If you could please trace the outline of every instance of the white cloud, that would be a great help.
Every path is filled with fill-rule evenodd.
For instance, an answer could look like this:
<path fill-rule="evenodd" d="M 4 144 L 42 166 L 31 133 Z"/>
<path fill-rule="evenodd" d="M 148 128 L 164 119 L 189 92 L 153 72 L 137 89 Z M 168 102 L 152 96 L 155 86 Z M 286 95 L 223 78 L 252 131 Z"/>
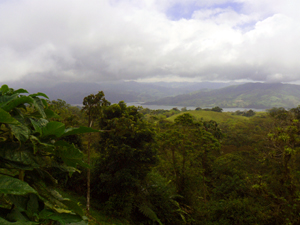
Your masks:
<path fill-rule="evenodd" d="M 300 5 L 296 0 L 285 1 L 253 0 L 236 0 L 231 2 L 224 0 L 205 1 L 185 0 L 113 0 L 109 1 L 87 0 L 42 0 L 16 0 L 0 3 L 0 82 L 15 79 L 29 78 L 54 80 L 95 81 L 126 79 L 152 80 L 159 79 L 171 79 L 222 80 L 250 79 L 264 81 L 293 81 L 300 80 L 300 66 L 297 62 L 300 48 L 300 39 L 299 16 L 297 10 Z M 172 21 L 167 14 L 168 9 L 177 4 L 187 7 L 195 7 L 191 17 Z M 240 9 L 236 11 L 234 4 L 239 4 Z"/>

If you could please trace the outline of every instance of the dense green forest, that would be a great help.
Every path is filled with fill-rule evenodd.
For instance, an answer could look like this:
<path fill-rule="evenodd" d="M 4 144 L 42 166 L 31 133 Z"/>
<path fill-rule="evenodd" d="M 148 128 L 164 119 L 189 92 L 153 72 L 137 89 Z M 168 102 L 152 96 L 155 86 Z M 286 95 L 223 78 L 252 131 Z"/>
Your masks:
<path fill-rule="evenodd" d="M 186 225 L 279 224 L 300 224 L 300 122 L 300 107 L 287 110 L 283 108 L 272 108 L 264 112 L 256 113 L 252 111 L 223 112 L 219 106 L 212 109 L 189 111 L 185 108 L 168 110 L 153 110 L 127 105 L 122 101 L 117 104 L 112 104 L 106 100 L 103 91 L 83 98 L 83 108 L 74 107 L 59 99 L 50 101 L 44 93 L 30 94 L 24 89 L 15 90 L 4 84 L 0 90 L 0 223 L 5 225 L 60 224 L 144 224 Z"/>

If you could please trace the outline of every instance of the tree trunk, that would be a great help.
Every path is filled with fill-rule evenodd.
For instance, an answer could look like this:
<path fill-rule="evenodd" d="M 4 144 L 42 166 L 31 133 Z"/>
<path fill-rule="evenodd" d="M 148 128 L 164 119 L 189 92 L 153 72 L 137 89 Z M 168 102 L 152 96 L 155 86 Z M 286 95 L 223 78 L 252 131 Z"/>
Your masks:
<path fill-rule="evenodd" d="M 87 173 L 87 203 L 86 207 L 87 213 L 89 213 L 90 207 L 90 175 L 91 177 L 90 172 L 90 168 L 88 168 Z M 90 145 L 91 139 L 91 135 L 89 132 L 88 143 L 88 147 L 87 152 L 88 158 L 88 162 L 87 162 L 90 167 Z M 91 113 L 89 113 L 89 125 L 87 126 L 91 127 L 92 124 L 91 119 Z"/>

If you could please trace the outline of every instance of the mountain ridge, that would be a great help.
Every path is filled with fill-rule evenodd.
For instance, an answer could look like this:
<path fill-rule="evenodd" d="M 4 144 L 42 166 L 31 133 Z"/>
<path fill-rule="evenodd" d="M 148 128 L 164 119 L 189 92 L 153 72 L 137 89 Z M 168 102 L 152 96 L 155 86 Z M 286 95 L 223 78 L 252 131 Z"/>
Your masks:
<path fill-rule="evenodd" d="M 202 90 L 192 93 L 163 98 L 159 100 L 145 103 L 143 104 L 152 105 L 180 105 L 185 106 L 208 107 L 212 107 L 217 106 L 227 108 L 258 108 L 262 109 L 276 107 L 284 107 L 289 108 L 298 106 L 300 103 L 300 86 L 293 84 L 271 83 L 245 83 L 247 84 L 235 85 L 215 90 L 208 90 L 204 91 Z"/>
<path fill-rule="evenodd" d="M 230 85 L 230 83 L 202 82 L 191 83 L 187 82 L 178 83 L 174 82 L 169 82 L 143 83 L 132 81 L 126 81 L 104 82 L 99 83 L 67 82 L 52 84 L 27 83 L 19 81 L 19 82 L 8 83 L 9 86 L 17 89 L 21 87 L 26 89 L 31 93 L 39 92 L 43 88 L 43 92 L 48 95 L 51 100 L 62 99 L 70 104 L 81 104 L 84 97 L 85 97 L 91 94 L 95 94 L 99 91 L 103 91 L 107 100 L 113 103 L 116 103 L 122 100 L 126 102 L 141 102 L 158 100 L 158 99 L 169 96 L 173 96 L 203 89 L 216 89 Z"/>

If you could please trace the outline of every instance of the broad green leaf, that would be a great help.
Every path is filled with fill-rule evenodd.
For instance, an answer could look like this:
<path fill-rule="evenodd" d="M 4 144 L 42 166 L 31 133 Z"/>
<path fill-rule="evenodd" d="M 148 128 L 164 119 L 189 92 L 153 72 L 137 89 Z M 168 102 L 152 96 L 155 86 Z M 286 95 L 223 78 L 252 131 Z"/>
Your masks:
<path fill-rule="evenodd" d="M 42 132 L 44 137 L 46 136 L 55 135 L 56 137 L 60 137 L 63 133 L 64 134 L 65 129 L 65 125 L 63 123 L 54 121 L 48 122 L 46 126 L 42 128 Z"/>
<path fill-rule="evenodd" d="M 46 110 L 47 107 L 48 109 L 48 104 L 46 100 L 45 99 L 41 99 L 42 102 Z"/>
<path fill-rule="evenodd" d="M 72 174 L 72 173 L 77 172 L 81 173 L 81 171 L 73 167 L 65 165 L 64 163 L 60 163 L 56 161 L 52 161 L 52 162 L 51 166 L 56 168 L 63 172 L 66 172 Z"/>
<path fill-rule="evenodd" d="M 11 127 L 12 132 L 17 139 L 22 142 L 22 141 L 26 141 L 29 137 L 30 133 L 30 130 L 25 126 L 21 124 L 19 125 L 9 124 L 10 129 Z"/>
<path fill-rule="evenodd" d="M 2 109 L 3 109 L 8 112 L 12 110 L 14 108 L 22 104 L 28 103 L 26 104 L 32 104 L 34 102 L 33 98 L 32 98 L 28 96 L 20 96 L 19 98 L 13 99 L 10 103 L 3 106 L 2 105 Z"/>
<path fill-rule="evenodd" d="M 70 144 L 64 141 L 60 140 L 55 143 L 55 146 L 61 147 L 56 151 L 56 155 L 62 159 L 67 166 L 71 166 L 76 168 L 77 164 L 86 167 L 88 167 L 88 165 L 82 161 L 83 155 L 83 154 L 79 149 L 74 146 L 74 144 Z"/>
<path fill-rule="evenodd" d="M 45 97 L 45 98 L 49 99 L 49 98 L 46 94 L 39 92 L 35 94 L 31 94 L 28 96 L 34 97 L 32 98 L 39 96 Z"/>
<path fill-rule="evenodd" d="M 44 118 L 46 118 L 46 113 L 45 115 L 44 106 L 45 108 L 43 101 L 40 99 L 36 97 L 34 98 L 33 99 L 33 104 L 34 106 L 37 110 L 42 116 Z"/>
<path fill-rule="evenodd" d="M 57 183 L 57 181 L 50 173 L 43 169 L 37 168 L 33 169 L 35 170 L 30 171 L 26 171 L 26 174 L 31 177 L 32 177 L 33 181 L 39 182 L 41 179 L 45 185 L 50 188 L 56 185 Z"/>
<path fill-rule="evenodd" d="M 0 174 L 5 175 L 12 176 L 13 177 L 19 174 L 19 171 L 16 169 L 8 169 L 0 168 Z"/>
<path fill-rule="evenodd" d="M 20 124 L 19 121 L 18 121 L 14 118 L 7 112 L 4 110 L 0 108 L 0 123 L 14 124 L 16 125 Z"/>
<path fill-rule="evenodd" d="M 24 89 L 20 88 L 22 89 L 15 90 L 14 93 L 20 94 L 21 93 L 28 93 L 28 91 Z"/>
<path fill-rule="evenodd" d="M 64 204 L 61 203 L 62 200 L 65 200 L 59 193 L 48 185 L 43 182 L 45 181 L 40 181 L 41 179 L 40 180 L 36 180 L 32 185 L 37 191 L 39 194 L 40 199 L 42 199 L 43 200 L 46 207 L 56 210 L 56 208 L 60 208 L 65 207 Z M 64 212 L 71 212 L 69 209 L 69 211 L 65 210 Z"/>
<path fill-rule="evenodd" d="M 20 94 L 15 94 L 11 95 L 6 95 L 0 96 L 0 107 L 4 107 L 3 106 L 8 104 L 13 100 L 19 97 L 17 96 Z"/>
<path fill-rule="evenodd" d="M 44 209 L 44 211 L 43 209 L 39 215 L 39 218 L 42 219 L 49 220 L 49 219 L 60 222 L 60 223 L 65 224 L 81 222 L 82 220 L 82 218 L 80 216 L 71 214 L 69 213 L 58 213 L 48 210 Z"/>
<path fill-rule="evenodd" d="M 42 146 L 44 148 L 41 148 L 45 151 L 52 153 L 54 148 L 55 148 L 54 145 L 42 142 L 35 136 L 34 135 L 30 135 L 30 139 L 33 145 L 34 153 L 35 154 L 38 150 L 38 148 Z"/>
<path fill-rule="evenodd" d="M 3 142 L 7 140 L 7 138 L 5 137 L 0 137 L 0 142 Z"/>
<path fill-rule="evenodd" d="M 84 216 L 84 213 L 82 209 L 76 202 L 68 200 L 63 200 L 62 203 L 65 204 L 68 208 L 72 210 L 77 214 L 81 216 Z"/>
<path fill-rule="evenodd" d="M 44 119 L 34 119 L 30 118 L 30 120 L 36 132 L 40 133 L 42 136 L 42 128 L 46 126 L 49 121 Z"/>
<path fill-rule="evenodd" d="M 0 169 L 1 168 L 9 169 L 12 168 L 12 167 L 16 169 L 27 170 L 32 170 L 33 168 L 31 165 L 27 165 L 19 162 L 15 162 L 7 160 L 3 160 L 0 165 Z"/>
<path fill-rule="evenodd" d="M 37 161 L 38 157 L 34 155 L 33 154 L 30 150 L 24 149 L 18 149 L 19 144 L 15 143 L 12 143 L 8 144 L 9 143 L 0 145 L 0 158 L 2 158 L 2 162 L 12 165 L 17 168 L 22 169 L 31 170 L 35 168 L 42 166 Z"/>
<path fill-rule="evenodd" d="M 30 118 L 30 120 L 35 130 L 35 132 L 38 132 L 41 136 L 42 132 L 42 126 L 40 126 L 40 124 L 36 121 Z"/>
<path fill-rule="evenodd" d="M 26 221 L 10 222 L 0 217 L 0 224 L 3 225 L 38 225 L 39 223 L 27 221 Z"/>
<path fill-rule="evenodd" d="M 38 196 L 34 194 L 30 194 L 29 197 L 29 199 L 27 203 L 27 211 L 26 213 L 30 218 L 33 217 L 34 214 L 38 214 L 39 212 L 39 200 Z"/>
<path fill-rule="evenodd" d="M 46 115 L 48 119 L 53 118 L 62 118 L 60 116 L 51 110 L 50 109 L 46 109 L 44 110 Z"/>
<path fill-rule="evenodd" d="M 14 204 L 15 208 L 19 208 L 17 209 L 22 212 L 26 211 L 28 199 L 28 195 L 6 195 L 8 196 L 10 201 Z"/>
<path fill-rule="evenodd" d="M 19 221 L 26 222 L 24 221 L 29 221 L 28 218 L 27 218 L 21 213 L 19 209 L 15 208 L 6 216 L 6 219 L 10 220 L 8 221 L 13 221 L 15 222 Z"/>
<path fill-rule="evenodd" d="M 2 93 L 6 93 L 9 89 L 8 85 L 5 84 L 1 86 L 0 90 Z"/>
<path fill-rule="evenodd" d="M 88 127 L 84 127 L 82 126 L 78 128 L 70 128 L 66 129 L 64 135 L 63 133 L 62 137 L 70 135 L 80 134 L 85 133 L 97 132 L 101 132 L 102 131 L 96 130 Z"/>
<path fill-rule="evenodd" d="M 0 177 L 0 193 L 5 194 L 19 195 L 23 195 L 31 193 L 33 193 L 37 194 L 37 192 L 27 183 L 18 179 L 3 175 L 1 176 Z"/>

